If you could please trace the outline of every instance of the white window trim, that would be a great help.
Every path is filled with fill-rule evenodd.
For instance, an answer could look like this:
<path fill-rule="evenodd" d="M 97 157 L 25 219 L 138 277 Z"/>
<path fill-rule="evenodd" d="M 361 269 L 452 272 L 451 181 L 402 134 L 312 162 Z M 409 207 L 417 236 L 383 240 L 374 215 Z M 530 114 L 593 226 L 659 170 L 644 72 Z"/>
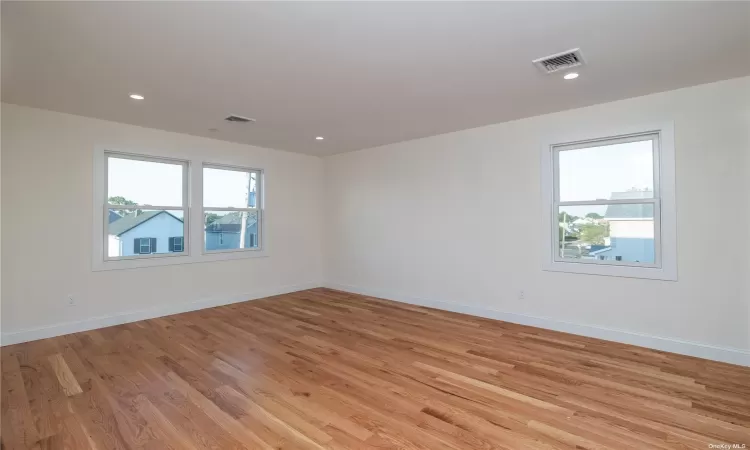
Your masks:
<path fill-rule="evenodd" d="M 547 139 L 541 149 L 542 221 L 543 228 L 542 251 L 543 270 L 570 273 L 677 281 L 677 242 L 675 180 L 674 123 L 668 122 L 652 125 L 623 127 L 599 133 L 576 133 L 554 136 Z M 649 266 L 625 262 L 609 261 L 605 263 L 563 260 L 557 257 L 558 224 L 556 220 L 557 214 L 554 210 L 555 202 L 555 148 L 588 141 L 610 139 L 641 134 L 659 134 L 659 151 L 655 158 L 655 184 L 654 189 L 656 200 L 652 202 L 655 207 L 654 217 L 656 230 L 655 241 L 657 259 L 656 264 Z M 637 203 L 649 203 L 649 200 L 641 200 Z"/>
<path fill-rule="evenodd" d="M 657 268 L 661 267 L 661 248 L 660 244 L 661 230 L 661 219 L 660 210 L 661 196 L 659 166 L 660 145 L 661 133 L 653 132 L 647 132 L 613 137 L 602 140 L 588 140 L 567 144 L 555 144 L 551 146 L 553 162 L 553 208 L 554 214 L 552 220 L 559 215 L 559 208 L 566 206 L 603 205 L 622 204 L 651 204 L 654 212 L 654 234 L 655 260 L 652 264 L 626 261 L 613 261 L 601 262 L 597 260 L 573 260 L 561 258 L 558 251 L 554 251 L 554 261 L 563 263 L 574 262 L 578 264 L 618 265 L 627 266 Z M 653 197 L 649 198 L 606 200 L 570 201 L 562 202 L 559 198 L 559 162 L 560 152 L 588 148 L 598 144 L 611 145 L 642 141 L 649 137 L 654 137 L 655 148 L 652 149 L 653 165 Z M 560 249 L 559 233 L 553 233 L 553 248 Z M 553 228 L 557 230 L 553 222 Z"/>
<path fill-rule="evenodd" d="M 162 266 L 269 257 L 270 233 L 266 224 L 267 208 L 265 197 L 257 200 L 263 209 L 263 232 L 262 250 L 233 252 L 214 252 L 206 253 L 190 250 L 202 248 L 204 236 L 202 227 L 187 227 L 184 236 L 183 243 L 185 251 L 180 253 L 174 252 L 107 259 L 105 254 L 108 250 L 107 236 L 104 232 L 108 219 L 102 212 L 105 199 L 106 186 L 105 153 L 129 154 L 135 157 L 147 159 L 159 159 L 175 161 L 185 161 L 189 163 L 187 180 L 188 192 L 185 217 L 190 224 L 202 224 L 202 168 L 205 161 L 201 158 L 189 154 L 169 153 L 152 149 L 129 149 L 118 146 L 97 146 L 93 152 L 93 214 L 91 263 L 92 271 L 122 270 Z M 237 167 L 246 161 L 214 161 L 207 163 Z M 262 169 L 262 182 L 265 188 L 265 179 L 268 174 L 267 169 Z M 196 149 L 197 152 L 208 153 L 210 149 Z"/>
<path fill-rule="evenodd" d="M 206 250 L 206 233 L 202 233 L 203 239 L 201 247 L 203 255 L 210 255 L 224 253 L 263 252 L 264 215 L 263 200 L 263 186 L 265 177 L 263 169 L 220 164 L 204 162 L 201 171 L 201 180 L 202 178 L 203 168 L 235 171 L 245 173 L 255 172 L 257 177 L 256 182 L 256 190 L 255 207 L 240 208 L 234 207 L 207 207 L 202 205 L 201 218 L 203 226 L 205 226 L 205 213 L 213 211 L 250 212 L 257 211 L 258 246 L 251 248 L 223 249 L 215 250 Z M 223 244 L 223 235 L 221 243 Z"/>
<path fill-rule="evenodd" d="M 140 253 L 142 246 L 139 240 L 139 253 L 131 256 L 125 256 L 109 257 L 108 252 L 108 238 L 109 210 L 120 205 L 112 205 L 108 203 L 108 156 L 124 159 L 178 165 L 182 166 L 182 206 L 170 205 L 141 205 L 123 206 L 122 209 L 162 210 L 167 211 L 181 211 L 183 215 L 183 235 L 188 234 L 190 221 L 189 208 L 189 194 L 190 162 L 186 160 L 150 155 L 137 154 L 129 152 L 107 150 L 102 151 L 102 163 L 101 171 L 103 179 L 99 187 L 103 192 L 98 198 L 101 202 L 98 207 L 103 209 L 103 216 L 105 220 L 99 229 L 102 233 L 103 248 L 102 257 L 105 263 L 114 261 L 133 260 L 149 258 L 176 257 L 189 256 L 190 249 L 183 253 L 178 255 L 170 253 L 154 253 L 155 249 L 151 249 L 149 244 L 149 253 Z"/>

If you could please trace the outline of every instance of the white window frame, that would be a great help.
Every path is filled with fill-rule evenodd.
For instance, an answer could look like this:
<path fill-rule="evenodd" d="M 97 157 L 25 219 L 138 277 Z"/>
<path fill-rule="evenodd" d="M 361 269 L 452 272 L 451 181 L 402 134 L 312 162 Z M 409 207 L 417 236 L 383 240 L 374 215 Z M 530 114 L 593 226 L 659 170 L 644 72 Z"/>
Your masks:
<path fill-rule="evenodd" d="M 151 156 L 105 150 L 103 154 L 103 214 L 105 218 L 102 229 L 103 236 L 103 262 L 130 260 L 148 258 L 169 258 L 190 256 L 190 248 L 188 247 L 186 252 L 179 254 L 169 252 L 165 253 L 155 253 L 151 252 L 147 254 L 140 253 L 142 246 L 139 240 L 139 254 L 130 256 L 124 256 L 110 257 L 108 252 L 109 209 L 130 210 L 150 210 L 181 211 L 183 215 L 183 236 L 189 234 L 189 176 L 190 162 L 186 160 Z M 147 205 L 143 204 L 133 205 L 115 205 L 108 202 L 109 197 L 108 186 L 108 162 L 110 157 L 156 163 L 178 165 L 182 167 L 182 206 L 168 205 Z"/>
<path fill-rule="evenodd" d="M 208 255 L 227 253 L 263 252 L 263 241 L 262 237 L 263 229 L 263 193 L 264 173 L 263 169 L 245 167 L 204 162 L 201 169 L 201 175 L 204 168 L 234 171 L 245 173 L 256 173 L 256 188 L 255 207 L 238 208 L 236 207 L 207 207 L 202 205 L 201 212 L 203 231 L 202 254 Z M 257 247 L 249 248 L 206 250 L 205 213 L 212 212 L 257 212 Z"/>
<path fill-rule="evenodd" d="M 260 170 L 261 176 L 255 205 L 262 208 L 261 225 L 263 232 L 262 249 L 247 249 L 253 251 L 213 252 L 206 253 L 195 250 L 204 246 L 204 228 L 200 226 L 187 226 L 191 224 L 203 224 L 202 196 L 203 198 L 202 172 L 205 161 L 199 155 L 215 153 L 211 148 L 189 148 L 184 151 L 164 151 L 156 149 L 133 149 L 107 145 L 95 147 L 93 151 L 93 177 L 92 227 L 91 264 L 92 271 L 122 270 L 160 266 L 199 263 L 254 258 L 264 258 L 270 256 L 270 234 L 266 221 L 268 207 L 260 191 L 265 189 L 265 182 L 269 172 L 265 169 L 246 169 L 257 165 L 243 157 L 235 157 L 224 161 L 219 158 L 208 164 L 219 166 L 237 167 L 246 170 Z M 137 159 L 169 161 L 181 161 L 188 164 L 187 177 L 182 177 L 188 188 L 182 192 L 187 195 L 187 212 L 184 217 L 184 252 L 169 252 L 161 254 L 139 255 L 128 257 L 108 258 L 108 241 L 107 236 L 108 216 L 100 212 L 109 210 L 103 207 L 107 202 L 107 172 L 106 153 L 129 155 Z M 162 207 L 142 205 L 140 209 L 157 208 Z M 117 209 L 129 209 L 120 205 L 113 205 Z"/>
<path fill-rule="evenodd" d="M 548 139 L 541 150 L 542 207 L 543 237 L 542 241 L 543 269 L 547 271 L 677 281 L 677 250 L 675 180 L 674 124 L 670 122 L 655 125 L 624 127 L 601 133 L 585 133 L 569 134 Z M 559 254 L 559 233 L 558 212 L 560 206 L 618 204 L 652 204 L 654 208 L 654 228 L 655 262 L 651 264 L 622 261 L 578 260 L 564 259 Z M 590 147 L 595 145 L 630 142 L 641 140 L 648 136 L 655 136 L 653 156 L 654 186 L 654 196 L 650 199 L 602 200 L 559 202 L 559 152 Z"/>

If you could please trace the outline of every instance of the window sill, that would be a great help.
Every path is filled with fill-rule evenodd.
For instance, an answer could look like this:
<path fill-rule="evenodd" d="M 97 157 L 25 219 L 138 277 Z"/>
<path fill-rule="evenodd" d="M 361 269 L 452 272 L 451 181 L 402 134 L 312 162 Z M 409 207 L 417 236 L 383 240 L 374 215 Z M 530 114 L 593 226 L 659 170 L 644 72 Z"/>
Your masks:
<path fill-rule="evenodd" d="M 670 281 L 677 281 L 677 272 L 676 268 L 670 268 L 639 267 L 620 265 L 613 265 L 554 261 L 545 263 L 543 270 L 547 271 L 568 273 L 631 278 L 648 279 Z"/>
<path fill-rule="evenodd" d="M 92 267 L 92 271 L 96 272 L 101 271 L 124 270 L 151 267 L 190 264 L 257 258 L 264 258 L 270 256 L 266 250 L 248 250 L 246 251 L 237 251 L 208 253 L 196 255 L 184 255 L 178 256 L 167 254 L 163 257 L 159 256 L 102 261 L 95 261 Z"/>

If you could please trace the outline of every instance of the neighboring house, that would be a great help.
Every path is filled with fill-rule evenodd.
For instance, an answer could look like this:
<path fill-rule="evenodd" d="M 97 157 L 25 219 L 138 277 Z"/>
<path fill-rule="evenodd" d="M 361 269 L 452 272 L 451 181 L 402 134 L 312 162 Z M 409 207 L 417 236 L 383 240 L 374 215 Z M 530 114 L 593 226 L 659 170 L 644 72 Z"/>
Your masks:
<path fill-rule="evenodd" d="M 183 221 L 166 211 L 150 211 L 135 215 L 127 215 L 109 223 L 109 229 L 108 244 L 110 257 L 123 256 L 130 256 L 140 254 L 180 252 L 184 250 L 184 237 Z"/>
<path fill-rule="evenodd" d="M 241 212 L 233 212 L 220 217 L 205 228 L 205 234 L 206 250 L 217 250 L 236 249 L 240 248 L 242 217 Z M 249 216 L 247 220 L 245 243 L 245 248 L 253 248 L 258 246 L 257 221 L 257 217 Z"/>
<path fill-rule="evenodd" d="M 110 213 L 108 247 L 109 257 L 128 256 L 143 254 L 184 252 L 184 234 L 183 221 L 166 211 L 149 211 L 136 215 L 130 215 L 113 217 Z M 238 212 L 224 215 L 207 226 L 205 230 L 206 250 L 227 250 L 239 248 L 241 237 L 240 233 L 242 221 L 242 214 Z M 251 248 L 258 247 L 257 219 L 251 216 L 247 220 L 245 243 L 245 248 Z"/>
<path fill-rule="evenodd" d="M 615 204 L 608 206 L 604 218 L 609 224 L 610 240 L 608 247 L 591 251 L 588 255 L 605 260 L 619 260 L 631 262 L 655 263 L 654 224 L 654 211 L 651 204 Z M 649 198 L 653 192 L 630 191 L 613 193 L 611 199 L 626 199 Z"/>

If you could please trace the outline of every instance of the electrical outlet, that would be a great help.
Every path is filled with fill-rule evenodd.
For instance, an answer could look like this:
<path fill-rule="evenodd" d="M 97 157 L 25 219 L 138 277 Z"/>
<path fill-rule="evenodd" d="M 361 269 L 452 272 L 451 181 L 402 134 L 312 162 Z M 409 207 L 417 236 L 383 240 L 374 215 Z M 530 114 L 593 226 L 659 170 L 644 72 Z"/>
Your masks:
<path fill-rule="evenodd" d="M 74 296 L 72 295 L 68 295 L 67 298 L 67 302 L 68 306 L 75 306 L 76 304 L 76 300 Z"/>
<path fill-rule="evenodd" d="M 520 290 L 518 293 L 518 299 L 520 300 L 524 300 L 525 298 L 525 292 L 524 290 Z"/>

